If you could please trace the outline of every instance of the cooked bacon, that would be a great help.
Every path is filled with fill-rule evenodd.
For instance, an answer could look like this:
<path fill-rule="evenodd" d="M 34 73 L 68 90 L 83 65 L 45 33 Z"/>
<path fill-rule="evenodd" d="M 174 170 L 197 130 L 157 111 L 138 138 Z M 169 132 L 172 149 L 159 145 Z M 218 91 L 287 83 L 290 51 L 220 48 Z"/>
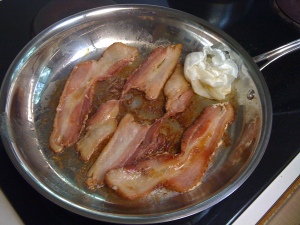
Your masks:
<path fill-rule="evenodd" d="M 117 122 L 116 117 L 119 112 L 119 100 L 111 100 L 105 103 L 100 106 L 95 114 L 87 121 L 86 134 L 76 143 L 76 147 L 80 154 L 80 156 L 84 161 L 88 161 L 97 148 L 101 143 L 103 141 L 111 135 L 113 134 L 117 127 Z"/>
<path fill-rule="evenodd" d="M 132 162 L 134 162 L 140 159 L 147 154 L 157 150 L 164 140 L 163 141 L 160 137 L 159 139 L 160 131 L 161 127 L 165 119 L 166 118 L 160 118 L 155 121 L 148 130 L 146 135 L 144 139 L 136 151 L 132 154 L 131 158 Z"/>
<path fill-rule="evenodd" d="M 130 89 L 134 88 L 145 92 L 146 98 L 150 100 L 157 99 L 165 83 L 173 72 L 175 67 L 178 62 L 179 57 L 181 53 L 182 45 L 178 43 L 177 45 L 165 47 L 165 48 L 161 46 L 152 51 L 148 58 L 142 62 L 142 63 L 128 79 L 125 85 L 123 90 L 122 97 L 126 95 Z"/>
<path fill-rule="evenodd" d="M 162 187 L 179 192 L 185 192 L 191 190 L 200 184 L 202 178 L 210 163 L 212 156 L 217 148 L 220 141 L 228 125 L 233 121 L 234 115 L 233 107 L 228 103 L 224 104 L 219 104 L 206 107 L 200 117 L 184 133 L 181 146 L 181 152 L 177 155 L 165 154 L 167 155 L 159 155 L 150 159 L 141 161 L 130 166 L 110 170 L 106 175 L 105 179 L 107 184 L 120 195 L 128 199 L 133 199 L 140 198 L 148 194 L 156 188 Z"/>
<path fill-rule="evenodd" d="M 168 81 L 166 83 L 164 88 L 164 92 L 167 98 L 166 107 L 167 112 L 162 118 L 158 119 L 153 123 L 148 131 L 146 136 L 144 140 L 141 144 L 136 152 L 132 157 L 133 157 L 135 161 L 142 158 L 146 154 L 153 152 L 160 148 L 164 143 L 165 140 L 163 136 L 160 132 L 162 125 L 169 117 L 173 116 L 177 113 L 183 112 L 187 107 L 190 103 L 193 92 L 189 84 L 185 79 L 183 73 L 183 68 L 181 64 L 178 64 L 175 70 Z"/>
<path fill-rule="evenodd" d="M 144 138 L 149 128 L 148 124 L 144 126 L 135 122 L 134 121 L 134 117 L 130 114 L 126 114 L 120 122 L 118 127 L 113 136 L 105 147 L 100 154 L 96 161 L 88 172 L 87 177 L 86 183 L 91 189 L 96 185 L 103 185 L 105 173 L 109 170 L 117 167 L 121 167 L 133 163 L 130 159 L 130 156 L 135 152 L 137 148 Z"/>
<path fill-rule="evenodd" d="M 227 103 L 228 104 L 220 104 L 211 106 L 206 108 L 203 115 L 185 132 L 181 143 L 181 147 L 184 151 L 189 152 L 183 167 L 181 168 L 179 173 L 167 181 L 166 187 L 172 190 L 180 192 L 185 192 L 190 190 L 197 186 L 200 183 L 203 176 L 208 167 L 213 155 L 219 144 L 228 125 L 233 122 L 234 116 L 234 110 L 231 104 Z M 188 154 L 184 153 L 182 154 L 186 155 Z"/>
<path fill-rule="evenodd" d="M 176 115 L 174 114 L 182 112 L 186 109 L 190 102 L 191 98 L 193 94 L 193 90 L 190 87 L 189 83 L 185 80 L 183 66 L 180 64 L 178 64 L 174 72 L 170 78 L 166 83 L 164 89 L 164 93 L 167 98 L 166 106 L 166 110 L 169 116 Z"/>
<path fill-rule="evenodd" d="M 74 144 L 79 139 L 81 131 L 83 129 L 89 113 L 92 107 L 95 82 L 105 80 L 115 75 L 119 70 L 123 68 L 131 62 L 137 57 L 138 52 L 136 48 L 127 46 L 121 43 L 115 43 L 110 46 L 107 49 L 103 54 L 101 58 L 97 61 L 92 60 L 81 63 L 74 67 L 67 81 L 59 101 L 59 104 L 57 108 L 53 126 L 53 131 L 50 137 L 50 141 L 49 141 L 51 149 L 55 152 L 61 152 L 64 147 L 68 147 Z"/>

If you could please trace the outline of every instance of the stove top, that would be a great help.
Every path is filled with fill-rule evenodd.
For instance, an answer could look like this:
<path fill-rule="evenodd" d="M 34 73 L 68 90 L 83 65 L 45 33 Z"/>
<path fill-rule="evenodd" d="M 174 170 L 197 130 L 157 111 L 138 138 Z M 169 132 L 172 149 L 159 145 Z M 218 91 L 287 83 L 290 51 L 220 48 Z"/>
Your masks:
<path fill-rule="evenodd" d="M 273 126 L 270 141 L 263 158 L 254 172 L 242 186 L 224 200 L 212 207 L 198 214 L 166 224 L 230 224 L 249 205 L 298 153 L 300 148 L 299 136 L 300 114 L 300 50 L 279 59 L 265 68 L 262 72 L 271 93 L 273 108 Z M 133 1 L 115 0 L 116 3 L 139 3 L 157 5 L 177 8 L 208 20 L 218 26 L 239 42 L 252 57 L 268 51 L 300 38 L 300 31 L 294 26 L 282 19 L 274 8 L 272 0 L 248 0 L 243 12 L 236 15 L 233 10 L 240 10 L 239 6 L 231 5 L 231 7 L 215 8 L 217 3 L 222 1 L 213 0 L 211 5 L 206 5 L 212 14 L 220 10 L 225 20 L 219 18 L 214 20 L 211 14 L 200 12 L 201 5 L 193 5 L 192 1 L 185 1 L 185 7 L 173 3 L 176 1 L 150 0 Z M 97 221 L 77 215 L 58 206 L 41 195 L 27 183 L 17 171 L 8 157 L 1 142 L 0 144 L 0 187 L 25 224 L 96 224 L 110 224 L 105 222 Z M 0 0 L 0 47 L 1 51 L 0 58 L 0 77 L 2 81 L 9 66 L 18 53 L 34 35 L 33 26 L 35 17 L 46 4 L 50 2 L 46 0 Z"/>

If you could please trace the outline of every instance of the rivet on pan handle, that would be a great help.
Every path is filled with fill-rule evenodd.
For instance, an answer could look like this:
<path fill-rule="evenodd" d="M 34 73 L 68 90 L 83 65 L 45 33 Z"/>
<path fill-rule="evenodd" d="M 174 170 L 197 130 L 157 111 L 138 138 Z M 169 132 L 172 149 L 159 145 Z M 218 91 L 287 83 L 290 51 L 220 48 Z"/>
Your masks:
<path fill-rule="evenodd" d="M 287 54 L 295 51 L 299 49 L 300 49 L 300 39 L 298 39 L 294 41 L 275 49 L 265 53 L 259 55 L 255 57 L 253 57 L 253 59 L 255 63 L 264 62 L 260 68 L 261 71 L 263 69 L 272 62 L 281 57 Z"/>

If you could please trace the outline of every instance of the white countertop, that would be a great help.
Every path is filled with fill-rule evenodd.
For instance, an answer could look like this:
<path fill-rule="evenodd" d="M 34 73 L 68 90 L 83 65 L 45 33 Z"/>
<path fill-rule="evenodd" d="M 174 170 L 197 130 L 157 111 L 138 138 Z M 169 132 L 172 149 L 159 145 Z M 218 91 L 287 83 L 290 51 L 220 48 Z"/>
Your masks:
<path fill-rule="evenodd" d="M 0 224 L 7 225 L 22 225 L 24 224 L 17 214 L 14 209 L 9 202 L 3 193 L 1 189 L 0 190 Z"/>
<path fill-rule="evenodd" d="M 266 216 L 270 209 L 277 204 L 283 204 L 279 202 L 279 200 L 297 179 L 300 175 L 300 153 L 299 153 L 280 174 L 276 178 L 255 200 L 234 222 L 233 225 L 249 225 L 260 224 L 261 219 Z M 269 224 L 300 225 L 300 199 L 292 199 L 297 205 L 288 204 L 288 210 L 286 207 L 276 206 L 277 210 L 273 213 L 272 217 L 284 209 L 285 213 L 280 213 L 281 217 L 276 218 L 282 220 L 275 223 L 266 223 Z M 299 186 L 297 191 L 286 198 L 299 198 Z"/>

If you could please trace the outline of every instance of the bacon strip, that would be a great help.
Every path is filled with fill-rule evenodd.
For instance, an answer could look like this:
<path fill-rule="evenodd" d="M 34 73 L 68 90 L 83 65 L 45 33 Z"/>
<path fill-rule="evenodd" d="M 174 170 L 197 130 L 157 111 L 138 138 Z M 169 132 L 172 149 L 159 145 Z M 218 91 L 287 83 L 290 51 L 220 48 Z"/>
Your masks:
<path fill-rule="evenodd" d="M 132 154 L 131 159 L 132 162 L 134 162 L 142 158 L 146 153 L 150 153 L 153 152 L 158 149 L 160 145 L 163 145 L 164 140 L 163 138 L 159 138 L 161 126 L 165 120 L 165 118 L 161 118 L 157 120 L 150 126 L 144 139 L 136 151 Z"/>
<path fill-rule="evenodd" d="M 196 187 L 200 182 L 221 139 L 228 125 L 233 121 L 234 115 L 233 107 L 228 103 L 226 104 L 219 104 L 206 107 L 202 114 L 186 131 L 183 136 L 181 148 L 182 152 L 175 156 L 170 154 L 160 155 L 151 159 L 141 161 L 133 165 L 110 170 L 106 175 L 105 179 L 107 184 L 120 195 L 128 199 L 135 199 L 140 198 L 148 194 L 155 189 L 159 187 L 164 187 L 179 192 L 186 192 Z"/>
<path fill-rule="evenodd" d="M 173 72 L 178 60 L 181 53 L 182 45 L 178 44 L 173 46 L 169 46 L 165 48 L 161 46 L 152 51 L 152 52 L 145 61 L 142 62 L 142 63 L 128 79 L 123 89 L 122 98 L 128 93 L 130 89 L 134 88 L 145 92 L 146 98 L 150 100 L 157 99 L 165 83 Z"/>
<path fill-rule="evenodd" d="M 174 115 L 177 113 L 183 112 L 187 107 L 189 105 L 191 98 L 193 94 L 193 90 L 190 87 L 189 83 L 185 80 L 183 66 L 180 64 L 178 64 L 174 72 L 170 78 L 166 83 L 165 87 L 164 88 L 164 94 L 165 94 L 167 98 L 166 107 L 167 114 L 170 116 Z"/>
<path fill-rule="evenodd" d="M 101 143 L 103 141 L 108 137 L 113 134 L 117 127 L 117 120 L 115 119 L 119 112 L 119 100 L 111 100 L 102 104 L 92 118 L 87 121 L 86 133 L 84 137 L 83 137 L 76 143 L 76 147 L 80 154 L 80 156 L 84 161 L 88 161 L 97 148 Z"/>
<path fill-rule="evenodd" d="M 53 126 L 53 130 L 49 141 L 51 149 L 55 152 L 61 152 L 63 148 L 71 146 L 79 139 L 81 131 L 83 129 L 89 113 L 92 107 L 93 96 L 95 83 L 109 78 L 115 75 L 119 70 L 123 68 L 131 62 L 137 57 L 138 52 L 136 48 L 127 46 L 121 43 L 115 43 L 109 46 L 98 61 L 93 60 L 81 63 L 74 67 L 66 83 L 57 108 Z"/>
<path fill-rule="evenodd" d="M 122 119 L 117 129 L 107 145 L 102 151 L 96 161 L 91 168 L 87 174 L 88 178 L 85 183 L 92 189 L 95 185 L 103 185 L 105 173 L 109 170 L 117 167 L 121 167 L 133 163 L 130 159 L 131 154 L 135 152 L 137 148 L 144 138 L 149 127 L 150 126 L 143 126 L 135 122 L 134 121 L 134 117 L 130 114 L 126 114 Z"/>

